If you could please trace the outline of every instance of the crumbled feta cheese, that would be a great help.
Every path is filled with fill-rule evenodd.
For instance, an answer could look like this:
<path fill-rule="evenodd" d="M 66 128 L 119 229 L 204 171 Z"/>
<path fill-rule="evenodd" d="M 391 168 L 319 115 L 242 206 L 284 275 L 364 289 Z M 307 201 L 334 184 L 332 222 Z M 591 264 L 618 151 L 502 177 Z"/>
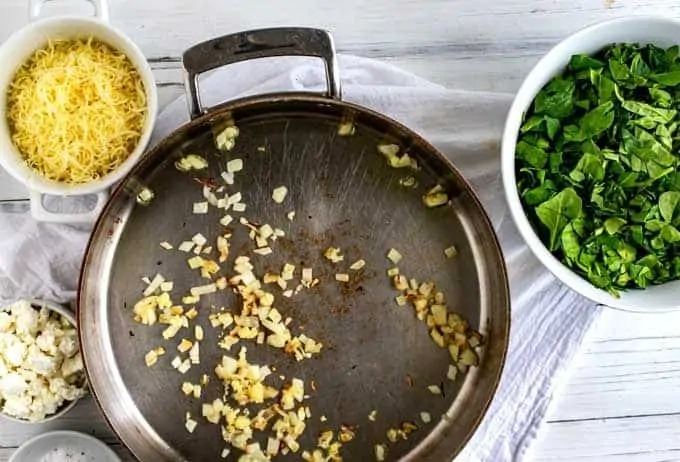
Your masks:
<path fill-rule="evenodd" d="M 33 306 L 27 301 L 20 301 L 5 307 L 0 307 L 0 412 L 13 417 L 34 422 L 44 420 L 47 416 L 55 413 L 68 401 L 75 401 L 84 394 L 85 379 L 83 369 L 82 358 L 78 352 L 76 328 L 61 316 L 45 308 L 39 309 Z"/>

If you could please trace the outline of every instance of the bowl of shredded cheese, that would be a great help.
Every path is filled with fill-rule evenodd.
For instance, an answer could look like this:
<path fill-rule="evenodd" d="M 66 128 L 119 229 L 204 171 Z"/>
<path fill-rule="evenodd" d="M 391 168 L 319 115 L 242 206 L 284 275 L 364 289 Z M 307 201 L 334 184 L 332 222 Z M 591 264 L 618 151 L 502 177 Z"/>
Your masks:
<path fill-rule="evenodd" d="M 36 218 L 52 221 L 94 221 L 107 199 L 106 191 L 126 175 L 143 153 L 149 141 L 158 106 L 155 82 L 150 68 L 142 52 L 128 37 L 105 22 L 94 18 L 56 17 L 32 23 L 12 35 L 0 48 L 0 107 L 4 112 L 4 123 L 0 123 L 0 165 L 31 191 L 31 208 Z M 57 214 L 46 211 L 42 204 L 42 194 L 62 196 L 98 195 L 97 205 L 87 214 Z"/>

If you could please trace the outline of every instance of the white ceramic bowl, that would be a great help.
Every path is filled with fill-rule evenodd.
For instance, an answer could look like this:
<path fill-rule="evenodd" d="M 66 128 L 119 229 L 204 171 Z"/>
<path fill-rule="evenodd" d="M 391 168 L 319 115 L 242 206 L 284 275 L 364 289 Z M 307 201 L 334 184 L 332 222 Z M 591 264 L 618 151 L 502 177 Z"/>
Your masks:
<path fill-rule="evenodd" d="M 32 438 L 21 445 L 10 457 L 9 462 L 33 462 L 45 460 L 52 460 L 100 462 L 120 462 L 120 458 L 103 442 L 89 435 L 72 431 L 52 431 Z"/>
<path fill-rule="evenodd" d="M 542 263 L 560 280 L 575 291 L 600 304 L 616 308 L 634 311 L 667 311 L 680 309 L 680 280 L 640 290 L 621 291 L 619 299 L 594 286 L 556 259 L 544 245 L 533 229 L 524 212 L 517 189 L 515 173 L 515 147 L 523 116 L 542 87 L 565 68 L 574 53 L 592 54 L 613 43 L 630 43 L 653 44 L 662 47 L 680 45 L 680 21 L 676 19 L 640 16 L 617 19 L 600 23 L 579 31 L 561 42 L 539 61 L 526 78 L 515 98 L 508 115 L 504 130 L 501 149 L 502 161 L 502 173 L 505 192 L 512 216 L 522 236 L 529 247 Z"/>
<path fill-rule="evenodd" d="M 28 25 L 16 32 L 0 46 L 0 93 L 0 165 L 15 178 L 26 186 L 31 192 L 31 209 L 35 218 L 42 221 L 73 222 L 89 222 L 94 221 L 105 204 L 107 197 L 106 191 L 125 176 L 139 159 L 147 147 L 156 118 L 158 108 L 157 93 L 154 78 L 150 67 L 140 49 L 123 33 L 105 22 L 108 13 L 105 0 L 89 0 L 95 2 L 99 18 L 72 17 L 57 17 L 39 20 Z M 33 52 L 45 45 L 49 39 L 68 39 L 89 37 L 90 35 L 110 45 L 125 54 L 135 67 L 143 82 L 146 91 L 147 103 L 147 116 L 141 137 L 136 148 L 124 162 L 114 171 L 95 181 L 77 185 L 72 185 L 51 181 L 42 177 L 25 164 L 18 150 L 11 140 L 5 111 L 7 90 L 17 70 Z M 89 213 L 75 214 L 63 214 L 48 212 L 42 205 L 42 193 L 60 196 L 98 195 L 97 205 Z M 33 0 L 33 4 L 39 5 L 40 1 Z"/>
<path fill-rule="evenodd" d="M 79 400 L 79 399 L 67 402 L 66 402 L 53 414 L 48 415 L 42 420 L 34 422 L 14 417 L 0 412 L 0 417 L 16 423 L 20 423 L 30 425 L 41 424 L 55 420 L 63 416 L 76 406 Z M 44 307 L 51 311 L 60 315 L 68 321 L 72 326 L 77 326 L 77 322 L 74 314 L 68 309 L 61 305 L 51 302 L 43 300 L 35 300 L 30 300 L 31 305 L 37 309 Z"/>

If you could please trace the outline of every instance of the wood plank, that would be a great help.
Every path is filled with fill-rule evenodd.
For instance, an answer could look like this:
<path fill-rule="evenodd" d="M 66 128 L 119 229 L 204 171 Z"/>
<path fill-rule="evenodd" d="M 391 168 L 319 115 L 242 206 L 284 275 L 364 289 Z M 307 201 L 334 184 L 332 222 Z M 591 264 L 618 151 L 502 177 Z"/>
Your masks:
<path fill-rule="evenodd" d="M 646 462 L 680 460 L 680 441 L 677 431 L 680 414 L 677 392 L 680 387 L 680 365 L 678 361 L 680 313 L 654 314 L 629 313 L 608 309 L 602 315 L 572 367 L 572 372 L 563 385 L 556 391 L 547 418 L 547 422 L 530 452 L 536 461 L 575 460 Z"/>
<path fill-rule="evenodd" d="M 251 28 L 287 25 L 301 25 L 327 28 L 333 32 L 339 51 L 387 60 L 429 79 L 448 86 L 472 89 L 513 91 L 538 57 L 561 38 L 576 30 L 599 20 L 633 14 L 638 11 L 666 16 L 680 16 L 680 4 L 672 0 L 623 2 L 555 0 L 548 5 L 534 0 L 494 0 L 493 5 L 481 7 L 477 0 L 459 0 L 454 3 L 441 0 L 403 0 L 398 3 L 398 16 L 409 19 L 395 26 L 392 2 L 353 0 L 345 2 L 317 2 L 313 0 L 289 0 L 284 8 L 272 8 L 269 2 L 239 3 L 205 0 L 187 2 L 183 0 L 169 0 L 159 3 L 152 1 L 120 0 L 112 3 L 111 21 L 129 35 L 151 59 L 177 58 L 185 48 L 207 38 Z M 27 22 L 24 0 L 4 0 L 2 23 L 12 26 L 0 28 L 0 40 L 4 40 L 18 27 Z M 71 9 L 79 0 L 70 0 Z M 359 10 L 359 15 L 346 13 Z M 69 11 L 61 7 L 58 12 Z"/>
<path fill-rule="evenodd" d="M 628 313 L 609 309 L 603 314 L 588 341 L 572 366 L 572 372 L 568 381 L 556 395 L 548 421 L 568 421 L 599 418 L 676 413 L 680 413 L 680 403 L 676 396 L 680 386 L 680 332 L 677 328 L 680 323 L 680 313 L 652 314 Z"/>
<path fill-rule="evenodd" d="M 60 430 L 69 430 L 81 432 L 92 435 L 111 446 L 121 457 L 125 461 L 132 461 L 136 460 L 110 429 L 91 396 L 82 399 L 72 411 L 55 421 L 42 424 L 36 424 L 14 423 L 0 418 L 0 462 L 7 461 L 16 448 L 31 438 L 49 431 Z"/>
<path fill-rule="evenodd" d="M 110 443 L 120 442 L 107 425 L 94 401 L 91 397 L 85 397 L 78 403 L 74 409 L 62 417 L 52 422 L 36 424 L 17 423 L 4 420 L 0 420 L 2 430 L 0 434 L 0 447 L 17 447 L 30 438 L 48 431 L 57 430 L 69 430 L 85 432 Z"/>
<path fill-rule="evenodd" d="M 543 433 L 532 452 L 531 460 L 536 462 L 549 461 L 646 462 L 680 461 L 680 415 L 659 415 L 640 418 L 598 419 L 589 421 L 554 423 L 549 425 L 549 431 Z"/>

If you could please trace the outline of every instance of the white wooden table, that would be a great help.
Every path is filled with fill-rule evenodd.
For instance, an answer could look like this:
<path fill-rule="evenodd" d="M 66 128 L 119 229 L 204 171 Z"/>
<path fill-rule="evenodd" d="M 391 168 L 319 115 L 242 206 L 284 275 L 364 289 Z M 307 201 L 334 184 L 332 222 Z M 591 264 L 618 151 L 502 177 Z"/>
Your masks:
<path fill-rule="evenodd" d="M 261 0 L 246 2 L 222 0 L 112 0 L 111 21 L 134 39 L 149 58 L 159 83 L 162 106 L 181 93 L 178 59 L 185 47 L 207 38 L 249 28 L 279 25 L 303 25 L 324 27 L 333 31 L 339 51 L 388 61 L 438 83 L 456 88 L 514 92 L 532 65 L 559 39 L 588 24 L 603 19 L 635 14 L 655 14 L 680 17 L 680 3 L 673 0 L 355 0 L 324 2 L 317 0 Z M 644 315 L 607 311 L 594 328 L 563 387 L 557 392 L 547 423 L 533 449 L 533 460 L 643 461 L 647 462 L 680 460 L 680 314 Z M 86 431 L 114 445 L 127 460 L 129 456 L 108 429 L 92 401 L 88 399 L 64 419 L 42 426 L 0 424 L 0 461 L 7 460 L 14 448 L 31 436 L 56 427 Z M 1 0 L 0 5 L 0 42 L 26 22 L 26 0 Z M 0 172 L 0 199 L 25 197 L 25 191 L 14 187 Z M 69 2 L 68 10 L 81 9 L 78 0 L 59 0 Z M 63 6 L 50 6 L 51 13 L 65 11 Z"/>

